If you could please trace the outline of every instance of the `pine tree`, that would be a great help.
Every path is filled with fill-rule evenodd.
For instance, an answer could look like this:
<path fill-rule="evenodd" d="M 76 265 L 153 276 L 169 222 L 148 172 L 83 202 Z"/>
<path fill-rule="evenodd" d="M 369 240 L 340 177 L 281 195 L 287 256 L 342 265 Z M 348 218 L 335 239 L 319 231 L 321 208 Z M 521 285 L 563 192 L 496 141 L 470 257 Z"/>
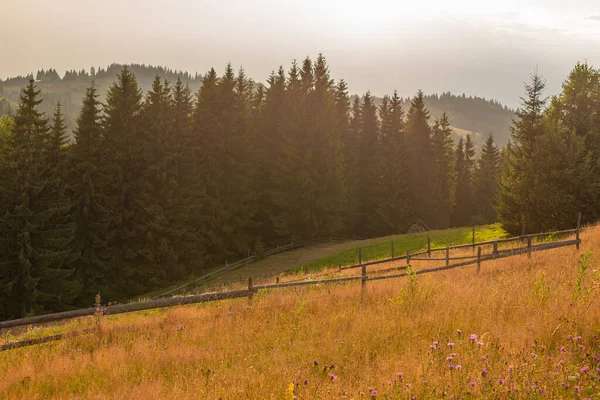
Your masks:
<path fill-rule="evenodd" d="M 173 128 L 173 119 L 171 90 L 168 84 L 161 82 L 160 77 L 156 76 L 142 108 L 143 117 L 140 147 L 143 166 L 139 180 L 141 181 L 138 201 L 139 213 L 138 228 L 144 236 L 144 247 L 139 250 L 148 264 L 144 272 L 147 276 L 145 280 L 158 286 L 183 277 L 185 269 L 179 262 L 177 244 L 185 234 L 185 230 L 175 223 L 175 208 L 180 199 L 177 164 L 180 156 L 178 145 Z"/>
<path fill-rule="evenodd" d="M 475 155 L 473 143 L 470 135 L 467 135 L 464 145 L 461 139 L 457 148 L 455 161 L 456 165 L 457 180 L 455 197 L 456 202 L 452 216 L 452 226 L 465 226 L 473 224 L 473 217 L 475 213 L 474 208 L 475 207 L 473 193 L 473 178 L 475 161 L 474 156 Z"/>
<path fill-rule="evenodd" d="M 497 218 L 495 210 L 496 202 L 497 181 L 500 173 L 500 152 L 498 148 L 494 143 L 493 136 L 490 134 L 482 147 L 475 176 L 474 187 L 474 192 L 478 213 L 479 223 L 491 223 L 495 222 Z"/>
<path fill-rule="evenodd" d="M 278 242 L 281 234 L 277 232 L 272 219 L 277 212 L 277 206 L 273 203 L 272 193 L 276 188 L 274 183 L 277 173 L 278 154 L 283 151 L 282 132 L 284 112 L 286 105 L 286 79 L 283 67 L 279 67 L 277 73 L 272 72 L 267 82 L 268 86 L 264 92 L 262 102 L 256 105 L 255 117 L 254 144 L 256 149 L 254 153 L 255 159 L 254 163 L 256 168 L 254 175 L 253 189 L 258 195 L 256 202 L 255 226 L 257 230 L 256 239 L 268 243 Z M 285 237 L 286 242 L 290 237 Z"/>
<path fill-rule="evenodd" d="M 409 195 L 407 167 L 405 161 L 406 155 L 404 141 L 404 112 L 402 108 L 402 102 L 396 91 L 389 100 L 386 96 L 379 110 L 381 125 L 381 145 L 377 155 L 377 185 L 371 194 L 371 200 L 375 206 L 372 225 L 375 233 L 379 235 L 403 233 L 408 227 L 412 213 Z"/>
<path fill-rule="evenodd" d="M 245 105 L 236 91 L 236 78 L 230 65 L 228 65 L 224 75 L 218 79 L 213 69 L 206 75 L 199 93 L 194 117 L 195 133 L 201 141 L 200 151 L 201 167 L 203 174 L 202 184 L 206 191 L 205 214 L 210 216 L 206 224 L 206 243 L 209 254 L 218 255 L 216 261 L 224 261 L 230 256 L 238 256 L 245 253 L 251 240 L 248 235 L 247 230 L 252 218 L 251 197 L 247 189 L 251 186 L 247 160 L 244 152 L 248 144 L 248 137 L 245 126 Z"/>
<path fill-rule="evenodd" d="M 147 271 L 153 269 L 152 262 L 145 250 L 145 232 L 141 230 L 140 222 L 146 215 L 140 195 L 143 183 L 142 178 L 145 166 L 141 148 L 143 131 L 142 94 L 135 77 L 128 68 L 124 67 L 118 76 L 118 80 L 108 90 L 104 112 L 103 126 L 106 138 L 105 142 L 106 150 L 105 168 L 110 180 L 105 190 L 111 201 L 109 212 L 112 218 L 109 230 L 110 240 L 109 247 L 111 255 L 110 263 L 112 271 L 113 283 L 111 289 L 123 296 L 134 295 L 151 289 L 157 281 L 147 282 Z"/>
<path fill-rule="evenodd" d="M 199 153 L 199 142 L 195 137 L 192 122 L 193 106 L 191 89 L 178 78 L 172 90 L 172 113 L 171 118 L 172 126 L 174 151 L 179 155 L 176 165 L 176 173 L 178 185 L 178 194 L 173 206 L 173 213 L 174 223 L 182 232 L 175 243 L 180 265 L 185 267 L 187 272 L 194 272 L 204 265 L 206 255 L 201 233 L 206 221 L 202 211 L 205 197 L 205 192 L 200 183 L 202 172 L 198 158 L 196 157 Z"/>
<path fill-rule="evenodd" d="M 436 121 L 432 131 L 432 141 L 433 153 L 435 162 L 433 170 L 434 188 L 433 197 L 435 202 L 433 222 L 433 226 L 440 228 L 448 228 L 450 225 L 450 219 L 454 205 L 456 185 L 456 179 L 452 132 L 447 114 L 445 112 L 440 119 Z"/>
<path fill-rule="evenodd" d="M 68 199 L 64 195 L 64 184 L 56 173 L 63 162 L 59 156 L 61 150 L 54 146 L 64 133 L 62 129 L 62 114 L 57 110 L 51 130 L 38 107 L 42 101 L 38 97 L 40 92 L 32 79 L 22 93 L 12 133 L 7 144 L 6 161 L 1 170 L 2 188 L 0 202 L 4 211 L 0 219 L 1 238 L 0 243 L 0 286 L 1 300 L 0 318 L 18 318 L 26 315 L 67 308 L 79 289 L 77 282 L 72 279 L 73 273 L 70 263 L 72 254 L 70 247 L 73 240 L 74 230 L 66 215 L 69 210 Z M 59 165 L 49 165 L 51 159 L 58 160 Z"/>
<path fill-rule="evenodd" d="M 498 205 L 496 209 L 500 221 L 506 230 L 514 234 L 521 232 L 521 227 L 525 224 L 527 231 L 531 231 L 531 222 L 529 216 L 533 205 L 528 201 L 529 191 L 532 187 L 534 172 L 527 169 L 535 147 L 535 140 L 544 133 L 544 118 L 543 113 L 546 100 L 542 95 L 545 88 L 545 81 L 536 73 L 531 76 L 531 84 L 525 84 L 526 97 L 521 98 L 521 107 L 517 112 L 511 128 L 511 134 L 512 140 L 509 152 L 507 156 L 507 162 L 503 170 L 497 197 Z"/>
<path fill-rule="evenodd" d="M 69 192 L 74 201 L 72 214 L 77 227 L 74 249 L 80 256 L 75 263 L 78 279 L 82 284 L 82 292 L 77 302 L 82 305 L 90 305 L 95 294 L 99 292 L 106 298 L 114 298 L 117 294 L 108 290 L 110 280 L 109 255 L 107 248 L 110 217 L 107 207 L 108 199 L 105 193 L 108 178 L 104 170 L 104 141 L 101 123 L 101 107 L 95 86 L 93 85 L 87 89 L 82 108 L 77 120 L 77 126 L 74 133 L 75 143 L 69 148 L 70 162 L 70 175 Z"/>
<path fill-rule="evenodd" d="M 415 217 L 423 221 L 428 225 L 433 224 L 434 220 L 433 213 L 434 213 L 433 190 L 433 168 L 434 163 L 433 152 L 433 148 L 431 138 L 431 129 L 428 122 L 429 118 L 429 112 L 425 105 L 423 92 L 419 91 L 415 97 L 411 100 L 411 105 L 408 113 L 406 125 L 406 141 L 408 165 L 409 169 L 409 184 L 411 188 L 411 194 Z"/>
<path fill-rule="evenodd" d="M 353 191 L 357 208 L 354 223 L 353 231 L 361 237 L 374 237 L 377 223 L 374 221 L 376 204 L 373 201 L 372 197 L 373 193 L 379 185 L 381 177 L 378 175 L 377 154 L 380 149 L 379 126 L 379 122 L 373 96 L 368 92 L 363 96 L 360 114 L 361 118 L 361 124 L 358 129 L 356 161 L 354 174 L 355 178 Z"/>

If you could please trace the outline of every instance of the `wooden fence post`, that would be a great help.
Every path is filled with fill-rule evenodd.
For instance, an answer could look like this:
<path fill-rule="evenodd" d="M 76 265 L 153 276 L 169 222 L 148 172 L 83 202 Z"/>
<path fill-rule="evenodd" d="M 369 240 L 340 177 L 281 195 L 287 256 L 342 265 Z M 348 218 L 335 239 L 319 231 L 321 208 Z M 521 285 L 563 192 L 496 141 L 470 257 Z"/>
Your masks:
<path fill-rule="evenodd" d="M 408 249 L 406 252 L 406 264 L 409 265 L 410 263 L 410 254 Z"/>
<path fill-rule="evenodd" d="M 253 295 L 254 289 L 253 291 L 252 277 L 249 277 L 248 280 L 248 292 L 249 290 L 248 296 L 248 300 L 251 301 L 253 297 Z"/>
<path fill-rule="evenodd" d="M 366 265 L 362 265 L 361 280 L 361 290 L 363 293 L 366 287 L 367 278 L 366 269 Z"/>
<path fill-rule="evenodd" d="M 473 225 L 472 230 L 472 242 L 473 252 L 475 249 L 475 228 Z"/>
<path fill-rule="evenodd" d="M 427 248 L 428 258 L 432 257 L 431 256 L 431 243 L 429 235 L 427 238 Z"/>
<path fill-rule="evenodd" d="M 394 258 L 394 242 L 392 239 L 391 244 L 391 258 Z"/>
<path fill-rule="evenodd" d="M 480 272 L 481 256 L 481 247 L 478 247 L 477 254 L 477 274 L 481 273 Z"/>
<path fill-rule="evenodd" d="M 341 272 L 342 268 L 341 270 L 341 263 L 338 263 L 338 272 Z"/>
<path fill-rule="evenodd" d="M 580 246 L 580 226 L 582 214 L 580 213 L 578 213 L 577 225 L 576 230 L 576 238 L 577 242 L 576 245 L 576 249 L 579 250 Z"/>
<path fill-rule="evenodd" d="M 448 247 L 446 247 L 446 266 L 450 265 L 449 264 L 449 260 L 450 262 L 449 258 L 450 248 Z"/>
<path fill-rule="evenodd" d="M 531 258 L 532 250 L 532 239 L 530 235 L 527 239 L 528 257 L 529 258 Z"/>
<path fill-rule="evenodd" d="M 493 244 L 493 253 L 494 255 L 498 254 L 498 244 L 499 243 L 495 242 Z"/>

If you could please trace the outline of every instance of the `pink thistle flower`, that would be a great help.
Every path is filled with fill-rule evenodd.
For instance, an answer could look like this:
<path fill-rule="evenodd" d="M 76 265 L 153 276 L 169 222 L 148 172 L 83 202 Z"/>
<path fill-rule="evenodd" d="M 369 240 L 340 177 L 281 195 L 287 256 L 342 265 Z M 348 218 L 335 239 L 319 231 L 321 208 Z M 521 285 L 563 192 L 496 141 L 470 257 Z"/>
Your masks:
<path fill-rule="evenodd" d="M 573 336 L 572 335 L 568 335 L 567 340 L 573 340 Z"/>
<path fill-rule="evenodd" d="M 476 386 L 476 382 L 472 381 L 469 383 L 469 386 L 474 387 Z"/>
<path fill-rule="evenodd" d="M 461 370 L 462 366 L 459 364 L 458 364 L 454 367 L 458 370 Z"/>
<path fill-rule="evenodd" d="M 457 334 L 460 336 L 462 334 L 462 330 L 458 329 L 457 330 Z"/>
<path fill-rule="evenodd" d="M 478 338 L 479 337 L 475 334 L 470 334 L 469 340 L 472 342 L 476 342 Z"/>
<path fill-rule="evenodd" d="M 332 374 L 328 374 L 328 375 L 332 381 L 335 381 L 339 378 L 336 375 Z"/>
<path fill-rule="evenodd" d="M 582 336 L 577 336 L 572 339 L 575 341 L 582 340 Z"/>
<path fill-rule="evenodd" d="M 505 382 L 505 380 L 506 379 L 502 378 L 498 380 L 499 385 L 500 384 L 504 384 Z"/>
<path fill-rule="evenodd" d="M 585 366 L 581 368 L 580 371 L 582 373 L 587 373 L 588 369 L 589 368 Z"/>
<path fill-rule="evenodd" d="M 481 348 L 484 344 L 484 343 L 479 341 L 478 340 L 477 345 Z"/>
<path fill-rule="evenodd" d="M 313 362 L 314 366 L 318 366 L 319 365 L 318 361 L 314 360 L 316 361 Z"/>
<path fill-rule="evenodd" d="M 377 391 L 375 390 L 374 389 L 371 393 L 371 397 L 374 398 L 378 397 L 377 396 Z"/>
<path fill-rule="evenodd" d="M 531 355 L 533 359 L 537 359 L 538 357 L 539 356 L 535 353 L 532 353 Z"/>
<path fill-rule="evenodd" d="M 481 374 L 484 379 L 487 375 L 488 371 L 488 370 L 484 368 L 485 369 L 483 369 Z"/>
<path fill-rule="evenodd" d="M 564 346 L 563 345 L 560 349 L 560 352 L 566 352 L 566 350 Z"/>
<path fill-rule="evenodd" d="M 580 386 L 574 386 L 574 389 L 578 394 L 581 390 Z"/>
<path fill-rule="evenodd" d="M 360 396 L 364 396 L 365 394 L 365 392 L 361 391 L 359 393 Z"/>
<path fill-rule="evenodd" d="M 397 374 L 400 380 L 403 378 L 403 372 L 398 372 Z"/>
<path fill-rule="evenodd" d="M 585 346 L 580 344 L 580 345 L 577 346 L 582 350 L 585 350 Z"/>
<path fill-rule="evenodd" d="M 451 342 L 450 342 L 446 344 L 448 345 L 447 346 L 451 348 L 454 347 L 455 343 Z"/>
<path fill-rule="evenodd" d="M 304 381 L 304 385 L 308 385 L 309 382 L 308 379 L 305 379 Z"/>

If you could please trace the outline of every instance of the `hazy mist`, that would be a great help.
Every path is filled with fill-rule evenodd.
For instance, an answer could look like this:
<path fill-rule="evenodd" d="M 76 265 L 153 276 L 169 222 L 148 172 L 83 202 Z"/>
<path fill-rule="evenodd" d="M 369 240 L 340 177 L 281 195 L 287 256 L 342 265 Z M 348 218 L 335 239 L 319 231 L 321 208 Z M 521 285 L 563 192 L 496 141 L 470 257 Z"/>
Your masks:
<path fill-rule="evenodd" d="M 558 92 L 562 80 L 577 61 L 585 60 L 594 65 L 600 64 L 600 8 L 591 1 L 503 1 L 490 6 L 478 1 L 460 0 L 451 4 L 440 0 L 412 2 L 385 0 L 362 1 L 318 0 L 291 1 L 259 0 L 252 1 L 132 0 L 79 1 L 73 0 L 3 0 L 0 9 L 3 32 L 0 78 L 25 74 L 43 68 L 55 68 L 62 74 L 64 70 L 105 66 L 111 63 L 144 63 L 201 73 L 213 66 L 220 72 L 229 60 L 236 66 L 242 65 L 251 77 L 264 82 L 274 65 L 282 64 L 287 68 L 291 60 L 323 52 L 328 58 L 333 77 L 346 79 L 353 94 L 370 90 L 378 96 L 397 88 L 402 96 L 412 95 L 419 87 L 428 93 L 449 91 L 495 98 L 510 106 L 515 106 L 522 91 L 522 83 L 536 67 L 549 81 L 549 94 Z"/>

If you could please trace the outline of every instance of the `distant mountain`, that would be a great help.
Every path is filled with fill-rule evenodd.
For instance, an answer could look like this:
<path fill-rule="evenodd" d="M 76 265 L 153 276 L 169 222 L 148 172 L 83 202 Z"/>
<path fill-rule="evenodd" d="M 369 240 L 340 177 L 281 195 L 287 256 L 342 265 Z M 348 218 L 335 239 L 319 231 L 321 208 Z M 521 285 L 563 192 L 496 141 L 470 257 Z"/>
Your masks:
<path fill-rule="evenodd" d="M 450 122 L 454 130 L 456 139 L 472 134 L 476 147 L 484 142 L 488 134 L 492 134 L 497 144 L 503 146 L 507 144 L 510 137 L 509 127 L 515 115 L 514 111 L 495 100 L 490 100 L 483 98 L 463 95 L 455 95 L 448 92 L 440 94 L 425 95 L 425 102 L 430 112 L 430 121 L 433 125 L 436 118 L 440 118 L 445 111 L 448 115 Z M 404 98 L 403 106 L 406 113 L 410 106 L 410 98 Z M 376 98 L 377 106 L 381 103 L 382 98 Z"/>
<path fill-rule="evenodd" d="M 449 93 L 426 95 L 425 100 L 431 114 L 431 123 L 444 112 L 448 113 L 451 124 L 455 130 L 456 138 L 472 133 L 476 144 L 482 142 L 488 134 L 492 133 L 498 144 L 505 145 L 509 138 L 509 127 L 514 115 L 514 111 L 494 100 L 462 95 L 455 95 Z M 41 106 L 41 110 L 50 115 L 60 100 L 68 127 L 73 130 L 86 88 L 94 81 L 102 100 L 111 84 L 115 81 L 123 65 L 113 64 L 105 68 L 91 68 L 89 72 L 84 70 L 78 71 L 70 70 L 62 77 L 53 69 L 37 71 L 35 78 L 41 91 L 44 101 Z M 201 75 L 140 64 L 130 64 L 129 67 L 136 76 L 141 89 L 146 93 L 150 88 L 153 80 L 157 74 L 172 83 L 179 77 L 195 91 L 201 86 Z M 20 91 L 34 75 L 30 74 L 0 81 L 0 115 L 6 114 L 15 108 L 19 101 Z M 405 110 L 409 108 L 410 98 L 403 99 Z M 382 101 L 379 97 L 377 104 Z"/>

